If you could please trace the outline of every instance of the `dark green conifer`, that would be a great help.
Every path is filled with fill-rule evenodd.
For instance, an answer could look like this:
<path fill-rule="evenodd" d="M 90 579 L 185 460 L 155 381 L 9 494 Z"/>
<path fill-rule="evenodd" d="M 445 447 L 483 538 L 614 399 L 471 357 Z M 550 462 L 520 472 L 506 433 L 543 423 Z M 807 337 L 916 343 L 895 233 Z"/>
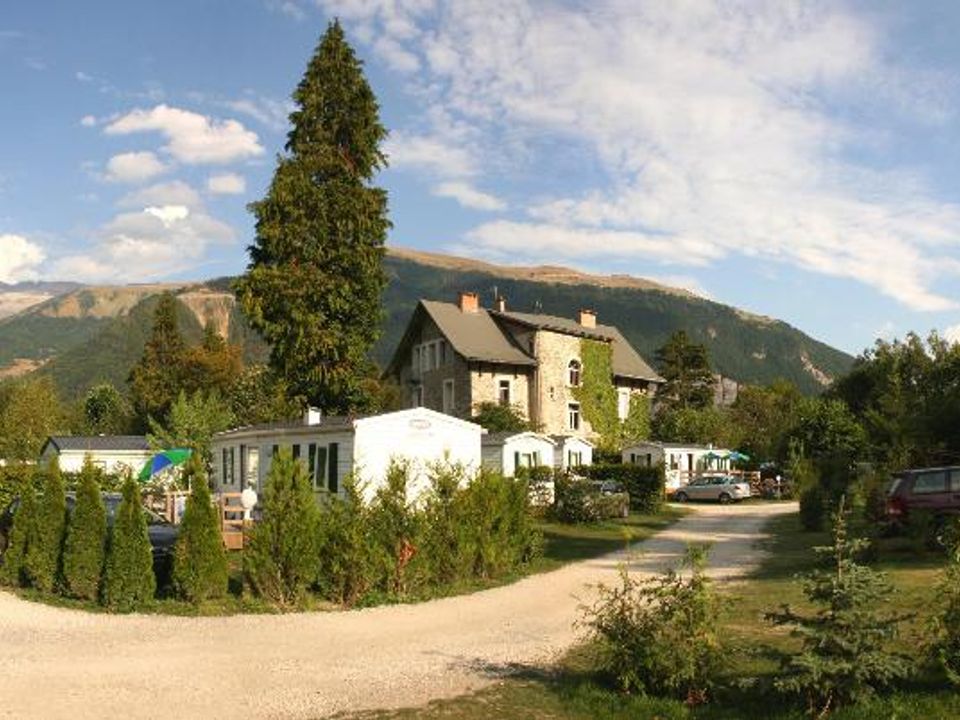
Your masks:
<path fill-rule="evenodd" d="M 31 480 L 25 478 L 19 498 L 18 506 L 15 512 L 6 550 L 3 556 L 3 562 L 0 566 L 0 582 L 12 586 L 24 586 L 29 584 L 29 577 L 26 572 L 26 561 L 31 545 L 37 541 L 39 524 L 36 494 Z"/>
<path fill-rule="evenodd" d="M 74 508 L 69 518 L 64 546 L 63 563 L 64 586 L 66 593 L 73 597 L 90 601 L 98 599 L 103 571 L 107 533 L 107 520 L 96 469 L 88 456 L 84 461 L 79 480 Z"/>
<path fill-rule="evenodd" d="M 152 554 L 146 519 L 142 506 L 138 487 L 133 477 L 127 477 L 123 487 L 123 496 L 115 516 L 110 534 L 103 581 L 102 599 L 104 604 L 112 609 L 123 611 L 131 611 L 153 599 L 156 587 L 156 581 L 153 569 Z"/>
<path fill-rule="evenodd" d="M 58 462 L 55 458 L 43 472 L 43 487 L 39 502 L 37 516 L 37 542 L 31 543 L 27 550 L 25 561 L 25 570 L 31 586 L 45 593 L 51 592 L 59 579 L 67 510 L 64 484 Z"/>
<path fill-rule="evenodd" d="M 226 593 L 228 581 L 227 560 L 223 544 L 218 512 L 211 500 L 211 495 L 200 455 L 195 452 L 185 468 L 185 476 L 188 480 L 191 492 L 187 500 L 180 526 L 175 551 L 172 577 L 175 590 L 183 599 L 196 603 L 208 599 L 221 597 Z"/>

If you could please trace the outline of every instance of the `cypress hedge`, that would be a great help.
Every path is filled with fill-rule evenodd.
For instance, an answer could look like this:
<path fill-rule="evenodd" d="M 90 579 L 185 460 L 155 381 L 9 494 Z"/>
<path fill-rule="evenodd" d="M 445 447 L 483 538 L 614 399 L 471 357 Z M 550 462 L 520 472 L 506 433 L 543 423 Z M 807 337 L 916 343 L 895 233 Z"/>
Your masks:
<path fill-rule="evenodd" d="M 156 587 L 156 581 L 153 569 L 153 560 L 146 519 L 142 506 L 138 487 L 131 475 L 125 481 L 122 492 L 123 496 L 116 513 L 110 535 L 104 574 L 102 598 L 105 605 L 112 609 L 123 611 L 134 610 L 140 605 L 153 599 Z"/>
<path fill-rule="evenodd" d="M 30 544 L 25 555 L 25 570 L 31 585 L 42 592 L 48 593 L 52 591 L 60 576 L 62 552 L 67 511 L 64 485 L 58 461 L 55 459 L 43 472 L 43 489 L 37 510 L 36 542 Z"/>
<path fill-rule="evenodd" d="M 228 568 L 217 509 L 213 505 L 206 475 L 199 455 L 194 453 L 185 469 L 191 491 L 186 503 L 175 548 L 172 579 L 175 591 L 181 598 L 193 603 L 225 596 L 228 586 Z"/>
<path fill-rule="evenodd" d="M 595 481 L 614 481 L 620 484 L 630 497 L 630 509 L 636 512 L 655 513 L 661 511 L 665 498 L 665 472 L 662 465 L 648 467 L 619 463 L 604 463 L 578 467 L 578 472 Z"/>
<path fill-rule="evenodd" d="M 64 588 L 67 594 L 75 598 L 92 601 L 98 599 L 103 571 L 107 533 L 107 520 L 96 469 L 87 456 L 84 462 L 79 478 L 75 506 L 69 517 L 64 545 L 63 564 Z"/>
<path fill-rule="evenodd" d="M 36 495 L 31 481 L 25 480 L 22 485 L 19 501 L 8 540 L 8 546 L 3 557 L 3 563 L 0 567 L 0 582 L 12 586 L 25 586 L 29 584 L 26 561 L 31 545 L 37 541 L 38 533 L 38 515 Z"/>

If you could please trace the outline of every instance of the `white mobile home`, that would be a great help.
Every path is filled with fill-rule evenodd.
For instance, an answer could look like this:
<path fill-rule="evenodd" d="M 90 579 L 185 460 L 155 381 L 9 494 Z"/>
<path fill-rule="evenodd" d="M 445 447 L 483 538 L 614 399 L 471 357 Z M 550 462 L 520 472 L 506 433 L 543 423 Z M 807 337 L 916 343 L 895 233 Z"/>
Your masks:
<path fill-rule="evenodd" d="M 271 459 L 283 447 L 290 448 L 294 457 L 302 461 L 311 477 L 317 494 L 342 492 L 344 478 L 353 475 L 369 501 L 384 478 L 392 461 L 407 462 L 410 470 L 410 493 L 413 500 L 426 488 L 429 481 L 427 471 L 432 464 L 445 463 L 461 466 L 469 473 L 476 472 L 481 464 L 480 440 L 483 429 L 478 425 L 424 408 L 413 409 L 359 418 L 337 417 L 321 417 L 316 411 L 309 411 L 302 421 L 243 427 L 216 434 L 212 442 L 215 485 L 220 492 L 240 492 L 249 487 L 260 492 L 269 472 Z"/>
<path fill-rule="evenodd" d="M 41 464 L 47 464 L 57 457 L 61 471 L 69 473 L 79 472 L 83 465 L 85 457 L 89 456 L 93 465 L 109 475 L 129 471 L 136 475 L 153 455 L 145 436 L 107 435 L 96 436 L 50 436 L 42 448 L 39 460 Z"/>
<path fill-rule="evenodd" d="M 482 435 L 482 462 L 484 467 L 500 472 L 507 477 L 513 477 L 519 467 L 554 467 L 555 443 L 550 437 L 532 432 L 501 432 Z"/>
<path fill-rule="evenodd" d="M 660 464 L 664 464 L 667 489 L 674 489 L 688 483 L 694 476 L 715 472 L 721 473 L 729 470 L 729 450 L 715 448 L 711 445 L 702 445 L 678 443 L 665 443 L 650 441 L 643 441 L 626 446 L 622 452 L 622 462 L 648 467 Z"/>
<path fill-rule="evenodd" d="M 552 437 L 556 445 L 555 460 L 554 464 L 556 468 L 562 471 L 574 470 L 578 467 L 592 464 L 594 445 L 587 440 L 581 437 L 574 436 L 554 435 Z"/>

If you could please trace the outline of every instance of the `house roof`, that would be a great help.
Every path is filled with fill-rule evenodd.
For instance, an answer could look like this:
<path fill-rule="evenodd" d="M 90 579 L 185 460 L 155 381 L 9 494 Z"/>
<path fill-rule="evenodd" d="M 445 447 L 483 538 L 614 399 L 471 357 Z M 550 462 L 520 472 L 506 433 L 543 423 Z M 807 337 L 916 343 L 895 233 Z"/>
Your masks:
<path fill-rule="evenodd" d="M 215 433 L 213 437 L 223 437 L 238 434 L 248 434 L 278 432 L 315 431 L 313 432 L 337 431 L 352 428 L 355 420 L 361 417 L 343 416 L 323 416 L 318 424 L 308 425 L 301 419 L 246 425 Z"/>
<path fill-rule="evenodd" d="M 720 448 L 708 445 L 688 443 L 649 441 L 640 441 L 625 446 L 624 450 L 639 447 L 653 447 L 663 449 L 678 450 L 676 449 L 702 451 L 706 452 L 711 451 L 719 453 L 729 451 L 724 448 Z"/>
<path fill-rule="evenodd" d="M 67 451 L 96 452 L 116 452 L 120 451 L 147 452 L 151 449 L 146 437 L 141 435 L 98 435 L 94 436 L 50 436 L 45 445 L 52 445 L 60 453 Z"/>
<path fill-rule="evenodd" d="M 575 320 L 556 316 L 506 311 L 508 312 L 491 312 L 494 316 L 539 329 L 548 330 L 590 339 L 609 341 L 612 345 L 612 365 L 614 376 L 658 382 L 662 382 L 663 378 L 648 365 L 615 326 L 597 324 L 595 328 L 586 328 Z"/>
<path fill-rule="evenodd" d="M 504 432 L 487 433 L 482 436 L 482 445 L 502 445 L 512 439 L 522 437 L 531 437 L 548 442 L 552 444 L 556 444 L 554 440 L 549 436 L 530 431 L 502 431 Z"/>
<path fill-rule="evenodd" d="M 513 342 L 508 334 L 503 331 L 494 320 L 491 313 L 484 309 L 479 309 L 475 312 L 462 312 L 456 304 L 436 301 L 422 300 L 420 306 L 436 324 L 458 354 L 469 360 L 510 364 L 524 366 L 535 366 L 537 361 Z"/>
<path fill-rule="evenodd" d="M 557 445 L 562 445 L 572 441 L 584 444 L 592 448 L 595 447 L 594 443 L 587 439 L 579 436 L 554 434 L 549 437 L 551 437 Z"/>

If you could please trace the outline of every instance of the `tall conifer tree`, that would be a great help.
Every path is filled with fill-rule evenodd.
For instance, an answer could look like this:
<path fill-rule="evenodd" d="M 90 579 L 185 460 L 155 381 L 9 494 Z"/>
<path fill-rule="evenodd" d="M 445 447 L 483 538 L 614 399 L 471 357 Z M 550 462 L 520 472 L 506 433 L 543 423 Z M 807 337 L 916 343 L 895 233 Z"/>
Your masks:
<path fill-rule="evenodd" d="M 84 460 L 76 495 L 76 503 L 69 519 L 64 549 L 63 564 L 64 583 L 67 593 L 74 597 L 87 600 L 94 600 L 98 598 L 104 563 L 107 535 L 107 519 L 98 479 L 98 472 L 88 455 Z"/>
<path fill-rule="evenodd" d="M 271 344 L 271 365 L 296 394 L 329 412 L 351 411 L 369 406 L 369 350 L 378 335 L 381 317 L 381 296 L 387 280 L 381 263 L 388 226 L 386 191 L 372 185 L 373 175 L 387 163 L 379 147 L 387 133 L 380 121 L 378 103 L 362 71 L 362 64 L 346 40 L 339 22 L 330 23 L 292 97 L 295 103 L 285 154 L 279 157 L 273 180 L 265 198 L 250 205 L 256 219 L 256 239 L 249 249 L 251 261 L 245 274 L 235 283 L 238 296 L 251 323 Z"/>
<path fill-rule="evenodd" d="M 58 580 L 67 514 L 65 490 L 58 462 L 55 458 L 43 473 L 43 489 L 38 508 L 37 531 L 37 542 L 28 547 L 26 559 L 26 570 L 32 585 L 43 592 L 50 592 Z"/>
<path fill-rule="evenodd" d="M 165 292 L 160 297 L 155 312 L 151 335 L 144 348 L 143 355 L 131 371 L 129 379 L 134 406 L 140 426 L 146 428 L 149 416 L 159 420 L 164 417 L 178 393 L 182 379 L 184 357 L 186 346 L 179 329 L 177 314 L 177 300 L 171 292 Z"/>

